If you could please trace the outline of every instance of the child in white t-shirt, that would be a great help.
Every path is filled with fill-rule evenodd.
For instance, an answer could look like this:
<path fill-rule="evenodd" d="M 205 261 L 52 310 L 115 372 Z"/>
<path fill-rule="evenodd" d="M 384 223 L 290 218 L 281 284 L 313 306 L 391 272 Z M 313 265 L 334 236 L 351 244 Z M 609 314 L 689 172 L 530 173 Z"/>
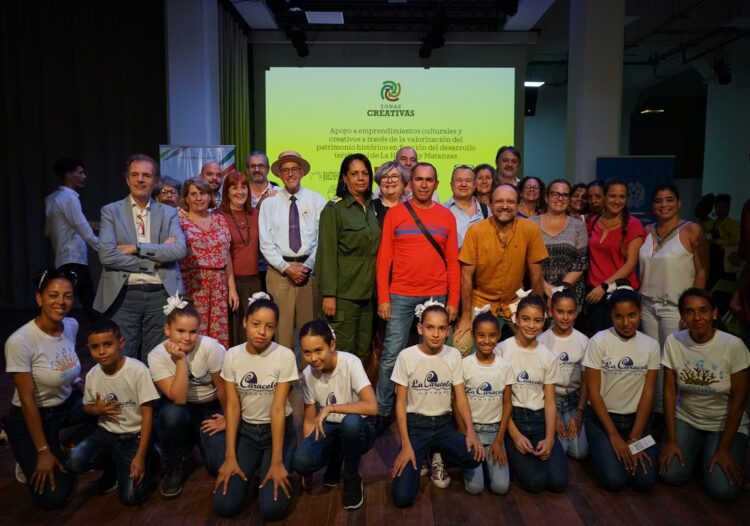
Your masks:
<path fill-rule="evenodd" d="M 608 306 L 614 327 L 597 332 L 590 340 L 582 364 L 585 368 L 585 381 L 592 411 L 587 412 L 585 426 L 594 473 L 600 484 L 609 491 L 621 491 L 627 484 L 639 491 L 649 491 L 655 483 L 657 472 L 655 445 L 633 455 L 628 445 L 650 434 L 651 411 L 660 358 L 658 342 L 638 331 L 640 320 L 640 297 L 628 285 L 622 284 L 609 297 Z"/>
<path fill-rule="evenodd" d="M 304 410 L 303 435 L 306 439 L 298 446 L 294 459 L 294 469 L 304 477 L 310 475 L 324 466 L 331 466 L 332 457 L 343 458 L 343 504 L 346 509 L 358 509 L 363 502 L 363 488 L 359 470 L 360 458 L 373 447 L 376 435 L 374 420 L 366 417 L 377 415 L 377 402 L 374 391 L 359 358 L 352 354 L 336 350 L 335 336 L 331 328 L 321 320 L 312 320 L 300 328 L 300 346 L 303 358 L 308 365 L 302 373 Z M 341 463 L 335 462 L 337 472 L 327 472 L 323 482 L 329 486 L 336 486 L 341 476 Z"/>
<path fill-rule="evenodd" d="M 76 474 L 95 468 L 104 469 L 104 474 L 98 483 L 100 491 L 104 493 L 118 489 L 120 501 L 127 506 L 140 504 L 147 496 L 146 492 L 152 472 L 151 460 L 154 453 L 150 442 L 153 423 L 153 411 L 152 402 L 159 397 L 146 366 L 139 361 L 121 355 L 125 342 L 116 323 L 107 320 L 96 323 L 90 330 L 88 336 L 88 345 L 92 358 L 98 363 L 86 375 L 84 398 L 84 411 L 99 418 L 99 425 L 96 431 L 80 443 L 72 452 L 69 461 L 69 469 Z"/>
<path fill-rule="evenodd" d="M 211 476 L 215 476 L 224 458 L 225 442 L 223 408 L 226 402 L 225 383 L 220 375 L 226 350 L 215 339 L 199 334 L 200 315 L 194 306 L 175 295 L 163 309 L 167 315 L 164 331 L 168 339 L 155 347 L 148 355 L 148 363 L 151 376 L 162 396 L 162 402 L 159 412 L 159 444 L 166 467 L 160 490 L 163 498 L 175 498 L 181 493 L 183 471 L 182 458 L 198 444 L 205 468 Z"/>
<path fill-rule="evenodd" d="M 221 374 L 226 383 L 226 440 L 225 459 L 219 471 L 214 490 L 214 509 L 219 516 L 232 517 L 242 509 L 250 488 L 250 482 L 257 473 L 261 481 L 258 493 L 258 508 L 265 522 L 280 520 L 288 514 L 291 485 L 288 478 L 296 445 L 296 433 L 292 416 L 292 408 L 288 398 L 292 385 L 299 377 L 293 351 L 272 341 L 278 323 L 279 309 L 267 294 L 261 292 L 251 296 L 243 323 L 247 333 L 247 342 L 231 348 L 226 353 Z"/>
<path fill-rule="evenodd" d="M 741 488 L 744 460 L 748 442 L 748 419 L 744 412 L 747 391 L 750 356 L 747 348 L 739 338 L 715 329 L 713 325 L 717 312 L 713 297 L 705 290 L 690 287 L 680 295 L 678 306 L 682 321 L 687 329 L 668 335 L 664 348 L 664 408 L 666 439 L 660 458 L 661 480 L 672 485 L 680 485 L 688 481 L 699 462 L 705 491 L 712 497 L 722 502 L 736 499 Z"/>
<path fill-rule="evenodd" d="M 538 337 L 538 341 L 554 353 L 557 357 L 562 379 L 556 386 L 557 421 L 556 426 L 557 435 L 565 452 L 572 458 L 583 459 L 588 455 L 588 444 L 583 426 L 583 419 L 588 398 L 586 386 L 582 379 L 582 362 L 589 339 L 573 327 L 578 311 L 574 291 L 566 288 L 554 293 L 551 297 L 549 311 L 552 321 L 552 326 Z"/>
<path fill-rule="evenodd" d="M 462 359 L 464 385 L 472 415 L 475 431 L 484 448 L 485 459 L 477 468 L 465 468 L 463 474 L 465 490 L 469 493 L 475 495 L 483 491 L 485 484 L 484 471 L 488 474 L 490 491 L 497 494 L 506 494 L 509 488 L 509 471 L 505 449 L 504 440 L 511 414 L 511 386 L 514 382 L 513 370 L 509 362 L 493 352 L 501 335 L 498 319 L 491 312 L 479 312 L 472 322 L 472 332 L 477 352 Z M 458 416 L 459 430 L 464 431 L 466 426 Z"/>
<path fill-rule="evenodd" d="M 505 439 L 510 468 L 525 491 L 536 493 L 546 490 L 558 493 L 564 491 L 568 484 L 568 467 L 564 452 L 555 432 L 556 414 L 555 385 L 561 381 L 559 362 L 555 355 L 537 340 L 545 321 L 545 302 L 537 296 L 529 295 L 519 301 L 515 316 L 518 330 L 516 335 L 500 343 L 496 351 L 511 364 L 515 378 L 512 388 L 512 412 L 508 435 Z"/>
<path fill-rule="evenodd" d="M 419 488 L 420 470 L 416 460 L 424 458 L 431 449 L 441 452 L 447 462 L 466 468 L 476 468 L 484 457 L 484 449 L 473 428 L 473 422 L 464 387 L 461 356 L 458 350 L 444 345 L 449 329 L 448 314 L 444 306 L 437 302 L 429 301 L 416 307 L 418 333 L 422 336 L 422 343 L 403 350 L 398 356 L 391 379 L 396 385 L 396 417 L 401 443 L 401 450 L 394 462 L 392 473 L 393 478 L 392 497 L 397 508 L 409 506 L 415 501 Z M 455 407 L 466 427 L 466 436 L 454 428 L 450 402 L 455 395 Z"/>

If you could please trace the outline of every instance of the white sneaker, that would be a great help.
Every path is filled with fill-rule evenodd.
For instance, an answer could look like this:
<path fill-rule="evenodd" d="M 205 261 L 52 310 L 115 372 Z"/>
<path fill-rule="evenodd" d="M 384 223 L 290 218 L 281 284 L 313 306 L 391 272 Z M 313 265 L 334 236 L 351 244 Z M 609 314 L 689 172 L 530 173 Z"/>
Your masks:
<path fill-rule="evenodd" d="M 430 474 L 430 470 L 429 465 L 427 460 L 425 460 L 420 470 L 420 477 L 424 477 Z"/>
<path fill-rule="evenodd" d="M 440 453 L 434 453 L 432 461 L 432 470 L 431 479 L 434 485 L 442 489 L 449 487 L 451 480 L 443 463 Z"/>
<path fill-rule="evenodd" d="M 20 464 L 16 463 L 15 468 L 15 477 L 18 482 L 22 484 L 27 484 L 27 479 L 21 468 Z"/>

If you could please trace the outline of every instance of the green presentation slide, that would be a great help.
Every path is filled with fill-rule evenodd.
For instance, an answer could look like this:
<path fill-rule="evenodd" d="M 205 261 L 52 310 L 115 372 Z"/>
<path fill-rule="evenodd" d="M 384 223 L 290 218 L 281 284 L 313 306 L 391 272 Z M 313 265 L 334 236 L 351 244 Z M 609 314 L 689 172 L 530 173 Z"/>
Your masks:
<path fill-rule="evenodd" d="M 375 170 L 384 162 L 393 160 L 398 149 L 407 145 L 415 148 L 421 161 L 431 162 L 437 167 L 440 183 L 438 191 L 442 202 L 450 197 L 449 181 L 452 170 L 458 164 L 477 165 L 483 163 L 493 164 L 499 146 L 514 144 L 514 100 L 515 70 L 510 68 L 269 68 L 266 75 L 266 150 L 272 163 L 283 150 L 296 150 L 311 163 L 311 171 L 301 183 L 329 198 L 334 195 L 342 158 L 351 153 L 359 152 L 368 156 Z"/>

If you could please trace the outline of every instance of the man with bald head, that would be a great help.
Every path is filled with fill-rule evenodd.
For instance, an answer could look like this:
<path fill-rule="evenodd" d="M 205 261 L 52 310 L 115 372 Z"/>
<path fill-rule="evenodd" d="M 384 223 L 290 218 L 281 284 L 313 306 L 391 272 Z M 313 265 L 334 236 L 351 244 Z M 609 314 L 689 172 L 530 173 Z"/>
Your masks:
<path fill-rule="evenodd" d="M 202 179 L 208 184 L 212 191 L 213 203 L 221 203 L 221 187 L 223 180 L 223 172 L 219 163 L 215 161 L 210 161 L 202 166 L 199 176 Z"/>
<path fill-rule="evenodd" d="M 418 162 L 418 157 L 417 153 L 415 149 L 409 146 L 403 146 L 397 151 L 395 160 L 405 168 L 409 177 L 411 176 L 411 172 Z"/>
<path fill-rule="evenodd" d="M 509 315 L 508 306 L 516 300 L 516 291 L 523 287 L 524 274 L 528 271 L 533 293 L 540 296 L 544 295 L 542 272 L 542 262 L 549 256 L 539 226 L 532 221 L 517 216 L 518 193 L 514 185 L 502 184 L 492 194 L 492 216 L 469 227 L 460 251 L 461 277 L 462 313 L 454 335 L 454 346 L 465 355 L 470 352 L 473 341 L 471 335 L 471 325 L 475 309 L 490 305 L 491 312 L 505 320 Z M 512 334 L 504 327 L 504 336 Z"/>

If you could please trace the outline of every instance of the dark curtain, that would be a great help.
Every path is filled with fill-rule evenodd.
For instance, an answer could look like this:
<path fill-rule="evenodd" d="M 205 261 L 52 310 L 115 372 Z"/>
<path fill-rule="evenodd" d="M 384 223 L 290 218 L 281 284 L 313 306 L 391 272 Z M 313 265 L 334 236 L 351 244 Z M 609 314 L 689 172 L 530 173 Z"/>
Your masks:
<path fill-rule="evenodd" d="M 123 161 L 132 153 L 146 153 L 158 160 L 158 144 L 167 144 L 164 6 L 161 0 L 51 1 L 11 0 L 0 2 L 0 100 L 0 145 L 4 198 L 4 206 L 0 207 L 0 306 L 27 306 L 33 302 L 31 278 L 35 271 L 54 262 L 49 242 L 44 236 L 44 197 L 57 187 L 57 179 L 52 170 L 53 161 L 62 156 L 78 157 L 85 163 L 88 179 L 80 197 L 84 212 L 90 220 L 98 220 L 101 206 L 126 195 L 123 173 Z M 95 253 L 89 252 L 89 262 L 97 278 L 98 262 Z"/>

